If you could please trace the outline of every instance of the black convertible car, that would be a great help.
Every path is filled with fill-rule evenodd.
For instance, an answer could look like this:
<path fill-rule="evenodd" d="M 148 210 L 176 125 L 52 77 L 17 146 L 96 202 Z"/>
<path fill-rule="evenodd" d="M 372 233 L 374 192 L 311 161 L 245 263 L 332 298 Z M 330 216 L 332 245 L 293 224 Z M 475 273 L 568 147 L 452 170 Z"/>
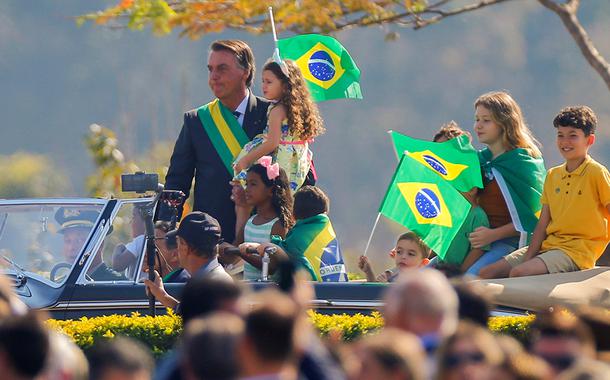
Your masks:
<path fill-rule="evenodd" d="M 0 269 L 12 280 L 15 291 L 26 304 L 33 308 L 48 310 L 54 318 L 67 319 L 118 313 L 125 314 L 135 311 L 146 314 L 149 304 L 142 281 L 142 268 L 144 264 L 145 240 L 134 226 L 136 213 L 134 209 L 150 202 L 151 198 L 131 199 L 50 199 L 0 200 Z M 381 295 L 385 286 L 381 284 L 354 283 L 315 283 L 316 297 L 311 303 L 320 312 L 369 312 L 381 306 Z M 133 264 L 121 272 L 119 276 L 99 275 L 111 265 L 113 253 L 118 246 L 127 246 L 134 255 Z M 166 284 L 166 288 L 173 296 L 179 296 L 184 284 Z M 79 222 L 79 235 L 69 229 Z M 164 312 L 164 308 L 157 302 L 158 313 Z M 253 283 L 254 288 L 262 285 Z"/>

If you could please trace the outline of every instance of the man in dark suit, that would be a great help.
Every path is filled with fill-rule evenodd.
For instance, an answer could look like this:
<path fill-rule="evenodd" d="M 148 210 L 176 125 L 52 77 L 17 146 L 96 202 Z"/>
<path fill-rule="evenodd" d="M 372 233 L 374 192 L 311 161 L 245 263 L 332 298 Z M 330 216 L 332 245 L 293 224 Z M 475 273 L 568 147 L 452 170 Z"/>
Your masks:
<path fill-rule="evenodd" d="M 165 188 L 169 190 L 180 190 L 188 197 L 193 177 L 195 178 L 194 199 L 194 210 L 206 212 L 216 218 L 220 223 L 225 241 L 232 242 L 235 237 L 235 206 L 231 199 L 232 187 L 230 183 L 232 175 L 208 132 L 209 125 L 204 127 L 197 110 L 192 110 L 185 113 L 183 126 L 175 145 L 166 179 Z M 269 102 L 252 94 L 250 90 L 255 73 L 254 57 L 250 48 L 245 42 L 237 40 L 220 40 L 211 44 L 208 59 L 208 83 L 212 91 L 223 106 L 234 114 L 249 140 L 263 131 L 267 121 L 267 111 Z"/>

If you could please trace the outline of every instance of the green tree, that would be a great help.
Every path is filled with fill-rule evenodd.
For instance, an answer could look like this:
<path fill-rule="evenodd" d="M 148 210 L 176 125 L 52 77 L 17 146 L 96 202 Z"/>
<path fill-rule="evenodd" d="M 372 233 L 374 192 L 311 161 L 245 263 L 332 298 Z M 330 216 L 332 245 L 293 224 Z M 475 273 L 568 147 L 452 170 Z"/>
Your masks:
<path fill-rule="evenodd" d="M 162 182 L 165 177 L 167 166 L 172 150 L 172 142 L 157 142 L 149 152 L 132 160 L 128 161 L 118 147 L 118 139 L 113 131 L 97 124 L 92 124 L 89 129 L 89 133 L 85 138 L 86 147 L 94 162 L 96 169 L 86 180 L 86 188 L 91 196 L 100 197 L 117 197 L 121 195 L 121 174 L 132 173 L 139 171 L 145 171 L 149 173 L 157 173 Z"/>
<path fill-rule="evenodd" d="M 267 6 L 273 4 L 277 29 L 301 33 L 330 33 L 351 28 L 378 25 L 394 25 L 419 29 L 439 22 L 448 17 L 470 12 L 501 3 L 518 2 L 514 0 L 470 0 L 465 6 L 463 0 L 341 0 L 276 0 L 269 2 L 254 0 L 178 0 L 169 2 L 162 0 L 121 0 L 118 4 L 100 11 L 77 17 L 79 25 L 89 20 L 98 24 L 141 30 L 148 25 L 156 35 L 168 34 L 175 29 L 180 30 L 180 35 L 196 39 L 208 33 L 220 32 L 226 28 L 244 30 L 254 33 L 268 33 L 271 28 L 267 13 Z M 579 0 L 537 0 L 539 4 L 557 14 L 580 49 L 584 57 L 610 89 L 610 65 L 597 49 L 578 19 Z M 387 36 L 390 40 L 398 35 L 390 31 Z"/>
<path fill-rule="evenodd" d="M 65 193 L 71 186 L 66 177 L 47 156 L 22 152 L 18 152 L 11 155 L 5 156 L 0 156 L 0 187 L 0 198 L 28 198 L 58 196 Z"/>

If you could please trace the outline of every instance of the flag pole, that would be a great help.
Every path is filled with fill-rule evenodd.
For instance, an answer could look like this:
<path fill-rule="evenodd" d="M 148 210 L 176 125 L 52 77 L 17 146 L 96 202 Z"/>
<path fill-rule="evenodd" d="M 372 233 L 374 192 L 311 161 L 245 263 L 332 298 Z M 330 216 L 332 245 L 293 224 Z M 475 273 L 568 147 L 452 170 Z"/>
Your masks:
<path fill-rule="evenodd" d="M 273 11 L 271 6 L 269 6 L 268 9 L 270 21 L 271 24 L 275 50 L 278 54 L 279 57 L 279 51 L 277 34 L 273 15 Z"/>
<path fill-rule="evenodd" d="M 392 142 L 393 149 L 395 153 L 397 160 L 400 161 L 400 157 L 398 155 L 396 148 L 396 147 Z M 394 130 L 388 130 L 387 133 L 391 135 L 393 131 Z"/>
<path fill-rule="evenodd" d="M 381 213 L 378 213 L 373 227 L 370 235 L 366 246 L 363 255 L 366 256 L 372 239 L 373 235 L 379 221 Z"/>

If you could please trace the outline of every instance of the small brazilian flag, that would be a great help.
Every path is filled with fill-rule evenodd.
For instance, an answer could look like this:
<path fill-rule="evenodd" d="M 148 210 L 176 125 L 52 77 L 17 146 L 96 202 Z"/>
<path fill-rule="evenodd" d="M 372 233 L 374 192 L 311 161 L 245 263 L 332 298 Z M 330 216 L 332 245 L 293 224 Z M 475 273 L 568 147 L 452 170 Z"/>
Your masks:
<path fill-rule="evenodd" d="M 418 163 L 416 159 L 404 153 L 399 163 L 379 210 L 381 214 L 413 231 L 442 259 L 459 229 L 462 225 L 471 207 L 470 203 L 448 182 Z"/>
<path fill-rule="evenodd" d="M 279 40 L 278 45 L 281 58 L 293 60 L 299 67 L 308 84 L 313 101 L 320 101 L 343 98 L 363 99 L 359 83 L 360 77 L 360 71 L 346 49 L 333 37 L 314 34 L 307 34 Z"/>
<path fill-rule="evenodd" d="M 438 143 L 422 140 L 415 139 L 391 130 L 391 135 L 396 151 L 399 156 L 404 152 L 421 164 L 432 170 L 455 187 L 459 191 L 467 192 L 474 187 L 483 188 L 481 170 L 477 152 L 470 143 L 470 139 L 465 135 L 460 136 L 442 143 Z"/>

